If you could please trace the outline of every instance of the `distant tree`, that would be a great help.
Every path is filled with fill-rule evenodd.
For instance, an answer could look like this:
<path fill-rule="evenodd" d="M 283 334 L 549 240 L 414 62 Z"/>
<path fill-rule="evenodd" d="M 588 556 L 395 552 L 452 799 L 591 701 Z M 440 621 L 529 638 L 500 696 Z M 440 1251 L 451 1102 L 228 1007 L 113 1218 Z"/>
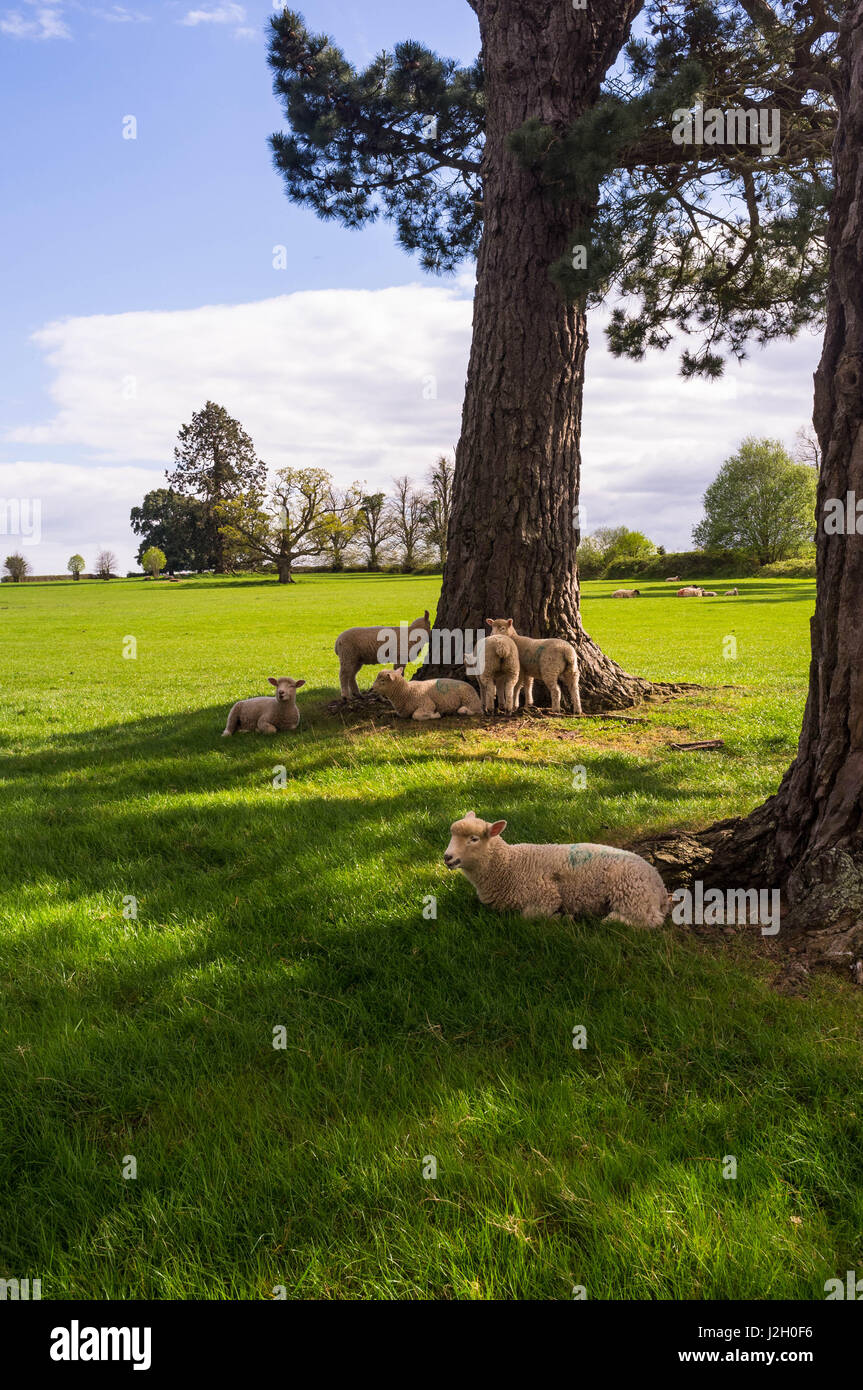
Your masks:
<path fill-rule="evenodd" d="M 393 533 L 393 523 L 388 511 L 386 494 L 379 492 L 374 494 L 367 494 L 362 497 L 358 514 L 359 526 L 357 536 L 366 558 L 368 569 L 373 572 L 379 568 L 380 559 Z"/>
<path fill-rule="evenodd" d="M 112 576 L 117 566 L 116 556 L 110 550 L 104 549 L 98 553 L 94 568 L 97 576 L 104 580 L 109 580 Z"/>
<path fill-rule="evenodd" d="M 725 463 L 704 496 L 705 518 L 693 529 L 693 541 L 700 550 L 742 550 L 756 556 L 761 564 L 768 564 L 788 557 L 814 537 L 817 476 L 812 466 L 794 462 L 779 440 L 748 437 Z"/>
<path fill-rule="evenodd" d="M 85 559 L 79 554 L 72 555 L 67 564 L 67 569 L 73 576 L 74 580 L 78 581 L 85 567 Z"/>
<path fill-rule="evenodd" d="M 217 505 L 216 512 L 220 527 L 229 545 L 242 547 L 259 562 L 268 562 L 276 567 L 279 583 L 293 583 L 293 566 L 298 559 L 316 557 L 324 552 L 327 542 L 324 520 L 327 513 L 327 499 L 332 480 L 328 472 L 319 468 L 283 468 L 277 472 L 266 502 L 258 502 L 253 494 L 233 498 Z"/>
<path fill-rule="evenodd" d="M 797 431 L 795 436 L 794 461 L 814 468 L 816 472 L 820 471 L 822 459 L 820 444 L 813 428 L 804 424 Z"/>
<path fill-rule="evenodd" d="M 580 571 L 585 578 L 597 577 L 610 565 L 618 561 L 646 559 L 659 553 L 654 543 L 643 533 L 621 526 L 599 528 L 581 540 L 578 551 L 578 562 Z"/>
<path fill-rule="evenodd" d="M 351 546 L 361 528 L 360 513 L 362 494 L 361 484 L 356 483 L 344 489 L 332 484 L 328 487 L 325 499 L 325 509 L 322 521 L 325 540 L 325 552 L 330 557 L 333 571 L 342 571 Z"/>
<path fill-rule="evenodd" d="M 183 495 L 172 489 L 161 488 L 147 492 L 140 506 L 132 508 L 129 518 L 133 532 L 141 538 L 137 554 L 138 563 L 142 565 L 144 552 L 153 545 L 165 553 L 167 571 L 172 574 L 177 570 L 203 570 L 213 568 L 218 561 L 204 503 L 195 497 Z"/>
<path fill-rule="evenodd" d="M 150 574 L 151 578 L 156 578 L 159 574 L 161 570 L 165 568 L 166 562 L 166 558 L 164 552 L 157 547 L 152 546 L 146 550 L 141 558 L 141 562 L 144 569 Z"/>
<path fill-rule="evenodd" d="M 185 496 L 197 497 L 204 504 L 206 536 L 214 557 L 216 573 L 226 573 L 230 562 L 228 540 L 220 525 L 218 509 L 222 504 L 243 496 L 251 509 L 262 502 L 266 481 L 266 465 L 257 457 L 251 438 L 223 406 L 208 400 L 205 407 L 193 415 L 191 422 L 181 427 L 174 453 L 174 470 L 166 474 L 170 485 Z"/>
<path fill-rule="evenodd" d="M 447 547 L 447 537 L 452 507 L 452 493 L 454 465 L 446 456 L 441 455 L 430 470 L 427 481 L 428 500 L 426 505 L 424 521 L 426 540 L 437 552 L 441 567 L 446 563 Z"/>
<path fill-rule="evenodd" d="M 392 523 L 393 535 L 400 550 L 402 567 L 409 573 L 417 566 L 421 552 L 425 518 L 429 499 L 425 493 L 417 489 L 410 477 L 404 476 L 394 479 L 394 494 L 389 500 L 389 515 Z"/>
<path fill-rule="evenodd" d="M 31 571 L 31 566 L 28 560 L 22 555 L 16 552 L 6 557 L 4 564 L 6 570 L 14 582 L 21 582 Z"/>

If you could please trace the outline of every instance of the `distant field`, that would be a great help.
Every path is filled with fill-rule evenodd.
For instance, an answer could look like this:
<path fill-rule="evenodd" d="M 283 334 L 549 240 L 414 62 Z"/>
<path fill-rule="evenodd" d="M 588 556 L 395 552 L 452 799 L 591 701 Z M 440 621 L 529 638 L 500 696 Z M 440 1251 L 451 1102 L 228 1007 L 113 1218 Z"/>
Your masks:
<path fill-rule="evenodd" d="M 782 999 L 767 987 L 773 969 L 742 934 L 715 947 L 671 926 L 653 934 L 589 923 L 533 922 L 489 913 L 441 862 L 451 821 L 468 809 L 509 820 L 507 838 L 620 842 L 745 811 L 773 789 L 794 753 L 805 694 L 813 581 L 740 580 L 740 598 L 677 601 L 673 586 L 641 582 L 642 600 L 610 600 L 621 581 L 585 584 L 585 627 L 630 672 L 709 686 L 685 699 L 634 710 L 635 724 L 600 718 L 407 726 L 375 716 L 344 722 L 324 709 L 339 688 L 333 638 L 352 622 L 409 620 L 437 602 L 437 578 L 310 575 L 291 588 L 253 579 L 0 586 L 0 741 L 4 831 L 0 844 L 0 1183 L 0 1277 L 42 1278 L 43 1297 L 269 1298 L 277 1286 L 304 1297 L 569 1298 L 577 1284 L 592 1298 L 823 1298 L 823 1282 L 863 1263 L 863 1199 L 858 1185 L 863 1005 L 839 979 L 818 978 L 807 1000 Z M 267 675 L 304 677 L 299 735 L 219 738 L 231 702 L 266 689 Z M 718 735 L 727 747 L 707 755 L 672 753 L 669 742 Z M 737 1157 L 737 1180 L 722 1178 L 722 1156 Z M 574 1025 L 587 1027 L 588 1049 L 572 1048 Z M 423 1179 L 425 1156 L 436 1157 L 438 1178 Z M 422 916 L 427 896 L 437 897 L 437 919 Z M 573 788 L 574 767 L 585 768 L 586 790 Z"/>

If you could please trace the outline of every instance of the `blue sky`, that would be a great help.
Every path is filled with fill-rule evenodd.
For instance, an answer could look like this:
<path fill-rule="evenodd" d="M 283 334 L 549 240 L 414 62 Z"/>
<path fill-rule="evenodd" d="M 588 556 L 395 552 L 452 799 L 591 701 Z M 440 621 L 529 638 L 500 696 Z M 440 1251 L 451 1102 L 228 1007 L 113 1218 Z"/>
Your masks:
<path fill-rule="evenodd" d="M 70 553 L 110 545 L 127 569 L 135 548 L 126 519 L 146 487 L 159 486 L 179 425 L 212 394 L 242 419 L 269 463 L 320 462 L 345 483 L 355 478 L 384 486 L 395 472 L 421 473 L 456 440 L 469 338 L 472 267 L 447 281 L 429 277 L 394 244 L 388 223 L 351 233 L 289 203 L 271 166 L 266 137 L 282 123 L 264 57 L 267 4 L 185 0 L 122 5 L 36 0 L 0 1 L 0 102 L 4 155 L 0 177 L 0 495 L 42 499 L 42 534 L 30 557 L 37 572 L 59 572 Z M 585 419 L 585 489 L 588 526 L 628 521 L 669 545 L 685 545 L 705 485 L 744 432 L 771 433 L 790 440 L 808 415 L 817 339 L 772 348 L 718 386 L 681 384 L 673 352 L 637 366 L 608 358 L 598 321 L 592 327 Z M 439 0 L 433 5 L 308 0 L 302 9 L 311 27 L 328 32 L 359 63 L 408 36 L 470 63 L 478 45 L 475 17 L 465 0 Z M 287 247 L 287 269 L 273 269 L 273 247 Z M 133 116 L 137 138 L 123 139 L 124 119 Z"/>

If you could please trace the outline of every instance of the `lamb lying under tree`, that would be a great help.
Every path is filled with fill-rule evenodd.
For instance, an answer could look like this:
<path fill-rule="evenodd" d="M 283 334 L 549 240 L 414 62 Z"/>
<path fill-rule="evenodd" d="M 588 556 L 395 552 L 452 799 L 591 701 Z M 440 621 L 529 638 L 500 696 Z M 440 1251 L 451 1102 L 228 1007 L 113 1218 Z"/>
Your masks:
<path fill-rule="evenodd" d="M 669 897 L 658 871 L 639 855 L 610 846 L 588 843 L 562 844 L 509 844 L 500 838 L 507 821 L 486 822 L 471 812 L 451 825 L 451 839 L 443 858 L 448 870 L 460 869 L 472 884 L 484 905 L 500 910 L 519 911 L 526 919 L 559 914 L 574 917 L 591 915 L 644 928 L 661 926 L 670 908 Z"/>
<path fill-rule="evenodd" d="M 482 713 L 480 698 L 474 688 L 465 682 L 446 678 L 417 681 L 406 681 L 402 667 L 380 672 L 371 688 L 371 692 L 382 696 L 390 702 L 400 717 L 421 720 L 438 719 L 444 714 L 477 715 Z"/>

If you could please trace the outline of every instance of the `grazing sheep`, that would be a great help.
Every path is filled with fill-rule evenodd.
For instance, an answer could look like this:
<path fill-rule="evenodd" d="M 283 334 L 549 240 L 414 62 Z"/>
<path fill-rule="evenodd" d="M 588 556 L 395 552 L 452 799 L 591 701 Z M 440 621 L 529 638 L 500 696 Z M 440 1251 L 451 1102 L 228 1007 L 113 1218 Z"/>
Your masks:
<path fill-rule="evenodd" d="M 677 591 L 677 596 L 684 597 L 690 597 L 695 596 L 700 597 L 703 593 L 702 589 L 696 586 L 685 586 Z"/>
<path fill-rule="evenodd" d="M 735 588 L 725 591 L 725 596 L 738 596 L 740 591 L 736 587 Z"/>
<path fill-rule="evenodd" d="M 222 737 L 230 737 L 237 729 L 241 732 L 256 731 L 272 735 L 285 730 L 296 730 L 301 719 L 296 702 L 296 690 L 305 685 L 305 679 L 278 678 L 268 677 L 269 683 L 277 688 L 275 697 L 261 696 L 235 702 L 229 713 Z"/>
<path fill-rule="evenodd" d="M 599 844 L 508 844 L 500 838 L 507 821 L 488 823 L 471 812 L 451 825 L 451 839 L 443 858 L 448 870 L 461 869 L 484 905 L 501 910 L 520 911 L 525 919 L 558 914 L 573 916 L 588 915 L 641 927 L 661 926 L 669 909 L 669 897 L 658 871 L 638 854 Z"/>
<path fill-rule="evenodd" d="M 561 638 L 535 639 L 516 633 L 512 618 L 486 620 L 493 634 L 507 636 L 514 641 L 518 651 L 520 670 L 514 705 L 518 708 L 520 695 L 523 690 L 525 708 L 533 706 L 533 680 L 538 677 L 544 682 L 551 694 L 553 713 L 561 713 L 561 695 L 559 681 L 566 688 L 575 714 L 582 714 L 580 697 L 578 664 L 575 647 Z"/>
<path fill-rule="evenodd" d="M 438 719 L 444 714 L 477 715 L 483 712 L 480 699 L 474 688 L 465 682 L 446 678 L 410 682 L 405 679 L 403 666 L 390 670 L 380 671 L 370 690 L 388 699 L 400 717 L 421 720 Z"/>
<path fill-rule="evenodd" d="M 336 640 L 334 649 L 340 661 L 340 686 L 342 699 L 361 695 L 355 678 L 364 664 L 382 664 L 380 653 L 382 642 L 380 635 L 381 631 L 399 633 L 398 627 L 388 628 L 382 625 L 350 628 L 342 632 Z M 408 651 L 398 653 L 409 660 L 416 660 L 426 645 L 430 636 L 429 613 L 426 609 L 422 618 L 414 619 L 407 628 Z M 418 640 L 415 634 L 425 632 L 425 642 Z M 395 653 L 384 659 L 392 660 Z"/>
<path fill-rule="evenodd" d="M 613 598 L 633 598 L 640 595 L 640 591 L 637 589 L 620 589 L 613 592 L 611 596 Z"/>
<path fill-rule="evenodd" d="M 515 696 L 520 670 L 518 650 L 512 638 L 493 633 L 478 642 L 475 655 L 472 661 L 466 664 L 466 671 L 478 680 L 485 712 L 491 715 L 494 711 L 496 695 L 499 708 L 509 715 L 515 710 Z"/>

